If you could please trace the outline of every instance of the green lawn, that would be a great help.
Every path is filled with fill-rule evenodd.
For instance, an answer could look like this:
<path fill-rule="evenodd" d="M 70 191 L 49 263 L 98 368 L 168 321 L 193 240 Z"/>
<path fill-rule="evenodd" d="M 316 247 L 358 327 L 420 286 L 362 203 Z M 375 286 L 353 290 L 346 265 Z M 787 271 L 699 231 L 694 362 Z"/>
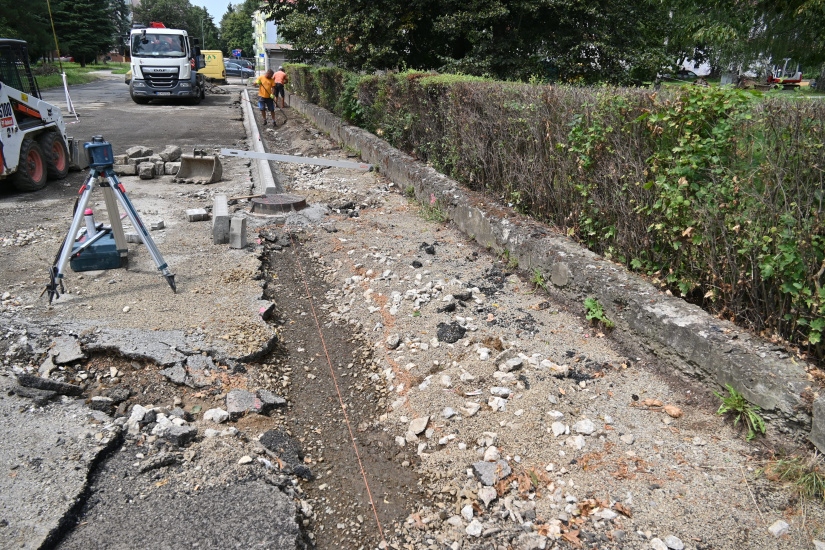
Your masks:
<path fill-rule="evenodd" d="M 79 63 L 63 62 L 62 66 L 67 76 L 68 84 L 72 85 L 83 84 L 96 80 L 96 76 L 88 73 L 95 71 L 111 70 L 113 74 L 125 74 L 129 69 L 129 64 L 124 63 L 89 64 L 84 68 L 80 67 Z M 50 64 L 45 64 L 48 68 L 49 72 L 53 71 L 52 74 L 37 74 L 43 70 L 44 64 L 38 62 L 33 68 L 38 84 L 41 89 L 45 89 L 62 86 L 62 77 L 60 73 L 60 65 L 56 63 Z"/>

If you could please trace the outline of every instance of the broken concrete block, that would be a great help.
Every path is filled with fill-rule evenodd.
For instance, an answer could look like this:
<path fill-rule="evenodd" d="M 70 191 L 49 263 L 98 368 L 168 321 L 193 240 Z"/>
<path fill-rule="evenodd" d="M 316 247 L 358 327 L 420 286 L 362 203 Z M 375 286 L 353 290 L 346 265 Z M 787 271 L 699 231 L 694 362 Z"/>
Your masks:
<path fill-rule="evenodd" d="M 139 244 L 143 242 L 142 241 L 140 237 L 137 233 L 131 232 L 127 233 L 125 233 L 125 236 L 127 243 Z"/>
<path fill-rule="evenodd" d="M 204 414 L 203 419 L 207 421 L 211 421 L 218 424 L 226 422 L 229 418 L 229 413 L 220 408 L 208 409 Z"/>
<path fill-rule="evenodd" d="M 168 145 L 165 149 L 157 154 L 166 162 L 173 162 L 179 160 L 181 156 L 181 150 L 179 146 Z"/>
<path fill-rule="evenodd" d="M 227 244 L 229 241 L 230 227 L 230 217 L 228 209 L 228 204 L 227 195 L 223 194 L 215 195 L 213 211 L 213 225 L 212 229 L 213 235 L 213 244 Z"/>
<path fill-rule="evenodd" d="M 154 178 L 155 174 L 155 167 L 154 163 L 148 162 L 143 162 L 137 165 L 138 176 L 142 179 L 150 179 Z"/>
<path fill-rule="evenodd" d="M 113 155 L 113 163 L 116 164 L 127 164 L 129 156 L 125 154 L 121 155 Z"/>
<path fill-rule="evenodd" d="M 137 175 L 137 166 L 134 164 L 117 164 L 117 163 L 113 165 L 113 170 L 116 175 L 123 176 L 132 176 Z"/>
<path fill-rule="evenodd" d="M 233 420 L 241 417 L 249 413 L 257 413 L 261 410 L 262 404 L 255 394 L 246 390 L 238 389 L 232 389 L 226 396 L 226 409 L 230 416 Z"/>
<path fill-rule="evenodd" d="M 282 397 L 274 394 L 267 390 L 261 389 L 257 391 L 257 395 L 261 403 L 261 408 L 260 412 L 263 414 L 267 414 L 276 408 L 286 406 L 286 400 Z"/>
<path fill-rule="evenodd" d="M 170 175 L 175 176 L 178 172 L 180 168 L 180 162 L 166 162 L 164 165 L 164 175 Z"/>
<path fill-rule="evenodd" d="M 172 425 L 166 432 L 164 436 L 171 444 L 178 446 L 184 446 L 193 440 L 197 435 L 197 428 L 193 426 L 183 426 Z"/>
<path fill-rule="evenodd" d="M 237 249 L 242 249 L 247 247 L 247 221 L 245 217 L 236 216 L 231 218 L 229 240 L 230 248 Z"/>
<path fill-rule="evenodd" d="M 160 371 L 159 374 L 164 376 L 173 383 L 178 385 L 182 385 L 186 383 L 187 379 L 186 372 L 183 366 L 179 364 L 174 366 Z"/>
<path fill-rule="evenodd" d="M 186 210 L 186 214 L 188 222 L 204 221 L 209 219 L 209 215 L 207 211 L 201 208 L 202 209 L 190 209 Z"/>
<path fill-rule="evenodd" d="M 126 150 L 126 155 L 130 158 L 144 157 L 149 156 L 153 154 L 153 150 L 140 146 L 134 146 Z"/>
<path fill-rule="evenodd" d="M 165 171 L 165 163 L 162 161 L 153 161 L 153 163 L 155 167 L 155 174 L 159 176 L 164 175 Z"/>
<path fill-rule="evenodd" d="M 165 222 L 162 220 L 159 221 L 151 223 L 150 228 L 152 230 L 160 230 L 165 228 Z"/>
<path fill-rule="evenodd" d="M 50 352 L 54 359 L 54 363 L 58 365 L 66 364 L 86 358 L 85 354 L 82 350 L 79 342 L 75 337 L 56 337 Z"/>

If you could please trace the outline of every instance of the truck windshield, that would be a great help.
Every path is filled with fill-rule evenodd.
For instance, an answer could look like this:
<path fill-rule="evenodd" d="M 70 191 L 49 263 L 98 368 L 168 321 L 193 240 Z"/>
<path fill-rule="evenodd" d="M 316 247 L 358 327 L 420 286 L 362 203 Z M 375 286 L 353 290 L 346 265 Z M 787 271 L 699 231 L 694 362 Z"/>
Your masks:
<path fill-rule="evenodd" d="M 147 32 L 146 34 L 133 34 L 131 42 L 131 52 L 132 56 L 152 57 L 166 57 L 177 58 L 186 56 L 186 49 L 184 43 L 184 37 L 180 35 L 156 34 Z"/>

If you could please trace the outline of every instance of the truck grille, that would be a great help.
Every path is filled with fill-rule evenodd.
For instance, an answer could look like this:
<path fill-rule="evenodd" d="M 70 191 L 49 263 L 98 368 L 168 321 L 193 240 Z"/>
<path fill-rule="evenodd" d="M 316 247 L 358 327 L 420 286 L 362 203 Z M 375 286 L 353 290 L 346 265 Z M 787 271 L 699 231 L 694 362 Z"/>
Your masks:
<path fill-rule="evenodd" d="M 142 70 L 144 78 L 152 88 L 173 88 L 178 80 L 179 69 L 176 67 L 161 67 L 157 68 L 145 67 Z"/>

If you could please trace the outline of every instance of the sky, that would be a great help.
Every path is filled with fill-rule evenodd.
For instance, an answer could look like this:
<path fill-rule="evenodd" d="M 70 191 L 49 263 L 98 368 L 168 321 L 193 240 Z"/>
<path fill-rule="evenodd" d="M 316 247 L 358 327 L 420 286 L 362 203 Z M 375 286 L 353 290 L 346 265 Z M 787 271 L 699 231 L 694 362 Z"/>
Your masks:
<path fill-rule="evenodd" d="M 216 26 L 220 26 L 220 22 L 223 16 L 226 12 L 227 8 L 230 3 L 236 4 L 240 4 L 242 0 L 236 0 L 232 2 L 229 0 L 189 0 L 192 5 L 198 6 L 206 8 Z"/>

